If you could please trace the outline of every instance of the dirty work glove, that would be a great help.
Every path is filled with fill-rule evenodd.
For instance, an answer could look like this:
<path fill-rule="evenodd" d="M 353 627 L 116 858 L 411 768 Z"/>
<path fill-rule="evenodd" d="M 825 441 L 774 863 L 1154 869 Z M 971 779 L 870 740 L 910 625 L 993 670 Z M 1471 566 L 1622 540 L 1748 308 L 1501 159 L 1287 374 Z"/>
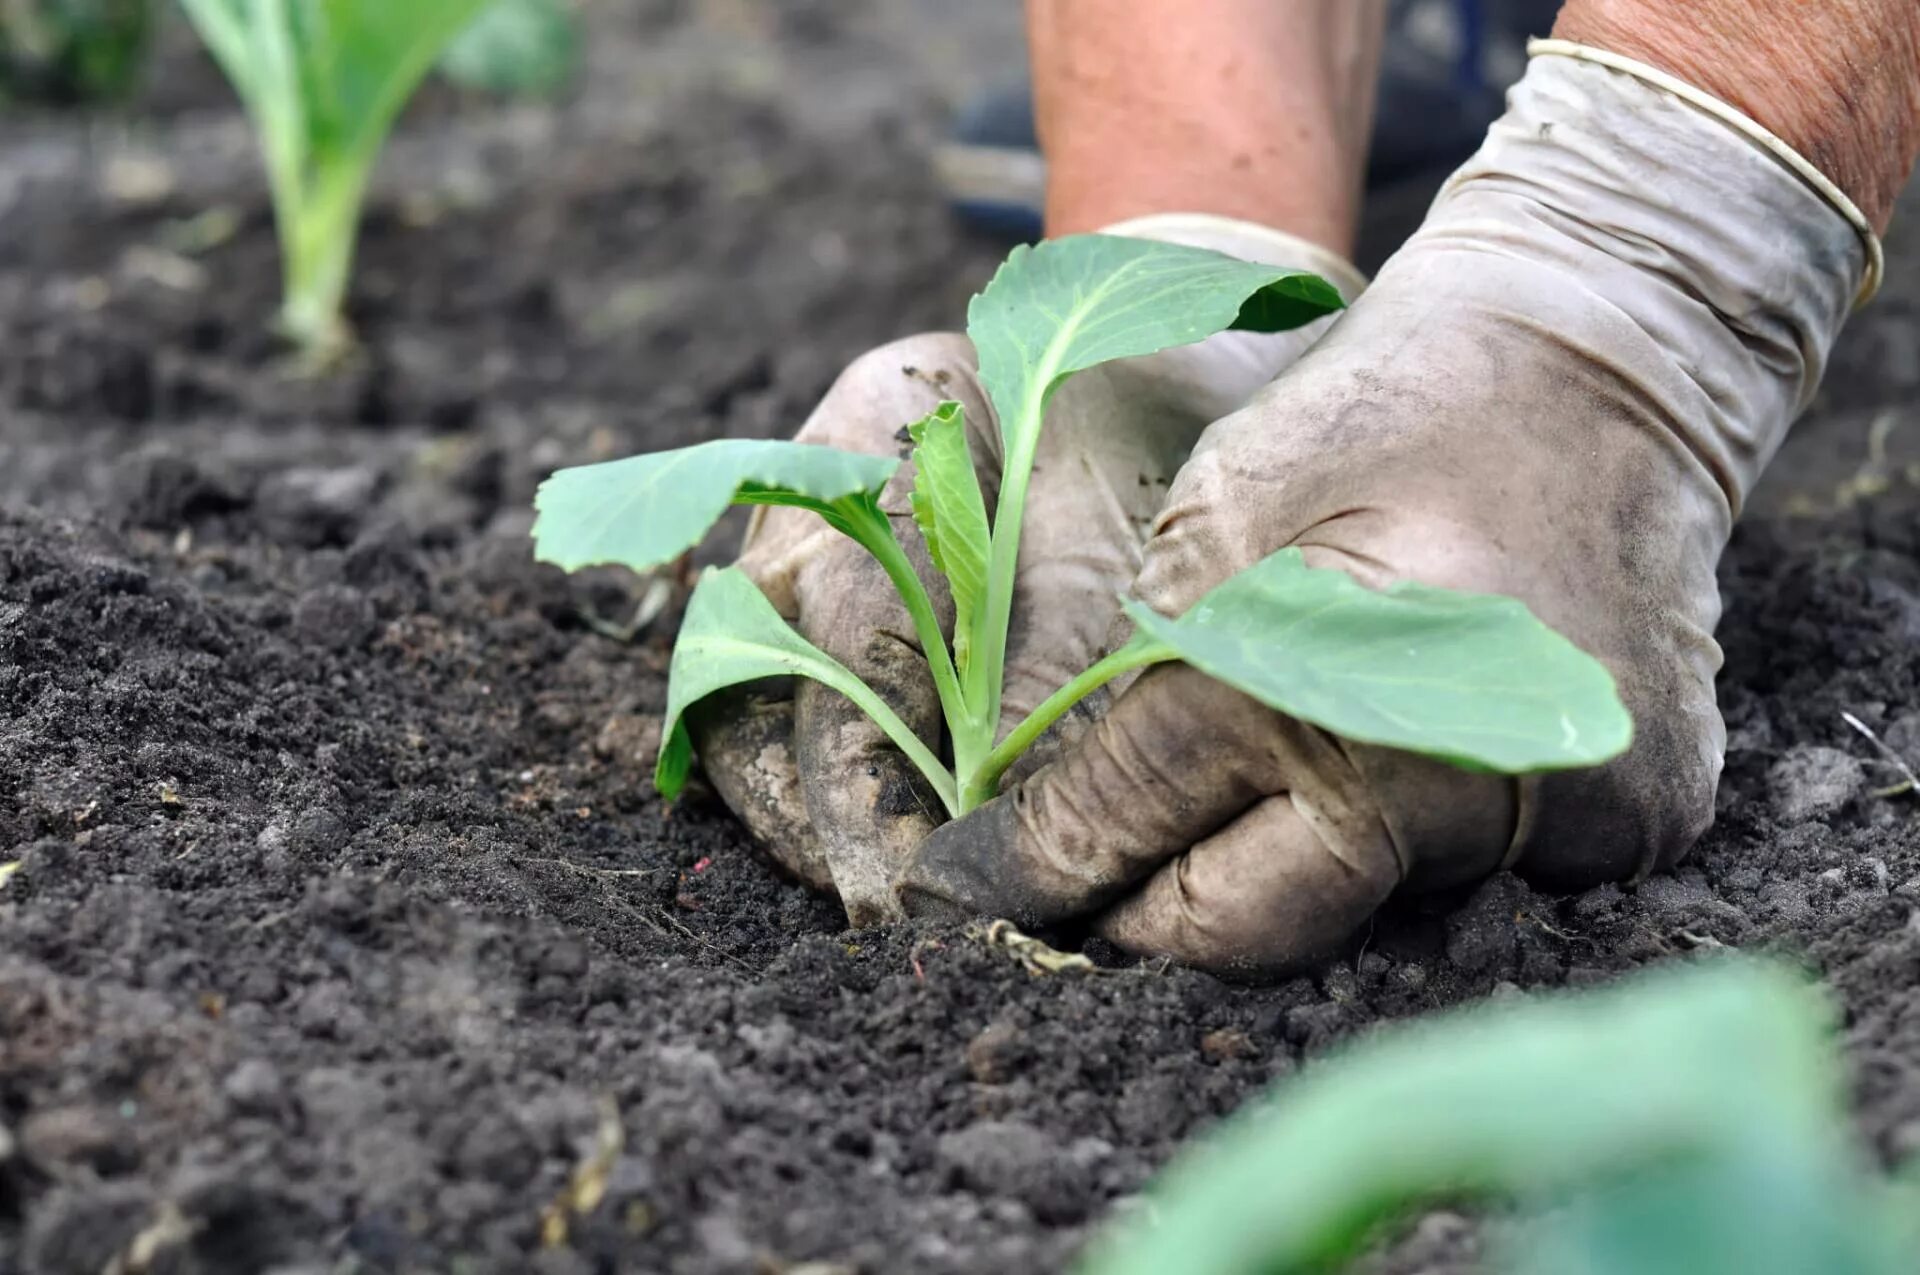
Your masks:
<path fill-rule="evenodd" d="M 1402 579 L 1513 596 L 1612 669 L 1637 726 L 1631 751 L 1602 769 L 1517 779 L 1467 773 L 1407 754 L 1352 744 L 1271 711 L 1180 664 L 1148 670 L 1057 760 L 922 844 L 900 883 L 909 913 L 989 913 L 1028 927 L 1083 916 L 1118 945 L 1231 972 L 1274 973 L 1338 946 L 1397 888 L 1454 885 L 1511 865 L 1556 889 L 1641 876 L 1678 858 L 1709 824 L 1725 738 L 1711 684 L 1720 662 L 1715 566 L 1743 497 L 1816 387 L 1825 358 L 1862 282 L 1866 241 L 1834 203 L 1733 125 L 1634 75 L 1567 56 L 1537 56 L 1485 145 L 1441 194 L 1424 225 L 1324 340 L 1287 375 L 1206 431 L 1159 513 L 1134 593 L 1158 612 L 1177 615 L 1225 577 L 1288 545 L 1373 587 Z"/>
<path fill-rule="evenodd" d="M 1139 561 L 1146 530 L 1199 433 L 1290 364 L 1326 325 L 1278 335 L 1222 334 L 1202 344 L 1081 373 L 1052 402 L 1029 491 L 1006 666 L 1003 723 L 1011 724 L 1098 657 Z M 892 884 L 908 853 L 945 814 L 878 727 L 839 694 L 804 679 L 710 697 L 691 716 L 693 735 L 708 776 L 725 801 L 780 863 L 809 885 L 838 892 L 856 926 L 900 915 Z M 806 638 L 863 678 L 937 751 L 944 731 L 937 695 L 907 613 L 883 572 L 867 552 L 804 510 L 756 508 L 739 564 Z M 901 340 L 861 357 L 844 372 L 799 432 L 799 440 L 872 453 L 907 455 L 906 427 L 947 398 L 962 402 L 988 508 L 997 497 L 1002 434 L 977 378 L 972 345 L 960 334 L 938 333 Z M 1128 223 L 1108 232 L 1208 247 L 1248 259 L 1318 271 L 1353 297 L 1360 278 L 1347 262 L 1288 235 L 1217 217 L 1173 213 Z M 903 465 L 880 501 L 951 628 L 951 599 L 928 563 L 908 502 L 914 471 Z"/>

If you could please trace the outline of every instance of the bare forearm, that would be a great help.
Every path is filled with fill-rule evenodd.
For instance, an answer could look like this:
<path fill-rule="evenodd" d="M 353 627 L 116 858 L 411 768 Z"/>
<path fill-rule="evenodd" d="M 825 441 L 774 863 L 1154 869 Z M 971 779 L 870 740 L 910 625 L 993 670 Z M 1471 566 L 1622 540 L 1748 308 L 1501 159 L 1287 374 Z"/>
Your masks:
<path fill-rule="evenodd" d="M 1028 0 L 1028 18 L 1040 139 L 1049 163 L 1047 222 L 1051 235 L 1088 231 L 1126 218 L 1164 211 L 1210 212 L 1274 226 L 1342 253 L 1350 253 L 1367 146 L 1385 0 Z"/>
<path fill-rule="evenodd" d="M 1907 0 L 1568 0 L 1555 29 L 1556 36 L 1600 47 L 1655 65 L 1728 102 L 1783 138 L 1839 185 L 1882 230 L 1920 149 L 1920 4 Z"/>

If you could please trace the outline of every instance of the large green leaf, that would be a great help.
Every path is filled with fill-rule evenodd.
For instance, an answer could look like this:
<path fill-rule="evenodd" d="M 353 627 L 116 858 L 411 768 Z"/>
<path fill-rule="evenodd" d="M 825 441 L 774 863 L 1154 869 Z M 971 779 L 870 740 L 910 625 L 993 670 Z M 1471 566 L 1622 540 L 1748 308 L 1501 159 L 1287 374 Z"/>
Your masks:
<path fill-rule="evenodd" d="M 592 564 L 619 564 L 640 571 L 669 561 L 699 542 L 731 503 L 780 504 L 811 508 L 839 525 L 871 508 L 899 464 L 899 460 L 792 442 L 726 439 L 686 448 L 559 470 L 542 483 L 536 496 L 536 558 L 572 570 Z"/>
<path fill-rule="evenodd" d="M 1515 773 L 1595 765 L 1623 752 L 1632 739 L 1632 722 L 1605 667 L 1539 621 L 1517 600 L 1402 583 L 1381 591 L 1368 590 L 1342 571 L 1308 568 L 1299 550 L 1288 548 L 1227 579 L 1176 620 L 1164 617 L 1135 602 L 1125 607 L 1141 632 L 1190 664 L 1276 709 L 1348 739 L 1418 752 L 1468 768 Z"/>
<path fill-rule="evenodd" d="M 579 39 L 573 17 L 559 0 L 491 0 L 475 20 L 455 37 L 440 59 L 441 72 L 456 83 L 490 92 L 506 94 L 548 95 L 562 88 L 574 70 Z"/>
<path fill-rule="evenodd" d="M 911 497 L 912 510 L 934 563 L 947 580 L 955 608 L 954 653 L 955 664 L 964 675 L 969 657 L 970 637 L 976 611 L 984 599 L 990 542 L 987 514 L 968 442 L 962 404 L 948 401 L 908 429 L 914 445 L 915 487 Z"/>
<path fill-rule="evenodd" d="M 1344 301 L 1329 282 L 1308 272 L 1248 262 L 1203 249 L 1120 236 L 1077 235 L 1016 248 L 968 309 L 968 333 L 976 348 L 981 378 L 997 411 L 1012 453 L 1017 432 L 1037 427 L 1047 399 L 1066 375 L 1111 360 L 1138 356 L 1197 341 L 1230 328 L 1271 333 L 1297 327 L 1341 308 Z"/>
<path fill-rule="evenodd" d="M 1776 1209 L 1809 1229 L 1792 1233 L 1799 1252 L 1833 1253 L 1836 1228 L 1889 1228 L 1847 1142 L 1842 1080 L 1820 999 L 1796 977 L 1774 966 L 1731 962 L 1662 972 L 1608 991 L 1476 1010 L 1378 1034 L 1284 1085 L 1273 1101 L 1245 1113 L 1167 1173 L 1142 1221 L 1118 1227 L 1083 1269 L 1102 1275 L 1237 1275 L 1327 1271 L 1362 1246 L 1381 1224 L 1425 1202 L 1504 1194 L 1541 1204 L 1645 1179 L 1682 1187 L 1674 1166 L 1688 1166 L 1689 1206 L 1712 1214 L 1663 1214 L 1657 1222 L 1694 1242 Z M 1556 1252 L 1605 1259 L 1622 1256 L 1617 1215 L 1608 1225 L 1563 1230 Z M 1652 1267 L 1604 1261 L 1524 1267 L 1563 1275 L 1641 1275 Z M 1802 1200 L 1845 1209 L 1850 1198 L 1864 1202 L 1838 1219 L 1808 1218 Z M 1635 1211 L 1649 1203 L 1644 1194 L 1600 1200 L 1604 1209 Z M 1881 1275 L 1889 1266 L 1845 1265 L 1792 1268 Z M 1713 1264 L 1712 1275 L 1746 1275 L 1748 1268 Z"/>
<path fill-rule="evenodd" d="M 673 653 L 662 747 L 656 766 L 655 785 L 669 800 L 679 794 L 691 769 L 692 747 L 682 718 L 688 707 L 708 695 L 733 685 L 775 676 L 804 676 L 823 683 L 852 699 L 915 761 L 951 807 L 953 782 L 945 767 L 864 682 L 795 631 L 744 573 L 734 567 L 705 571 L 691 597 Z"/>
<path fill-rule="evenodd" d="M 1825 1148 L 1812 1150 L 1810 1163 L 1785 1159 L 1797 1149 L 1783 1140 L 1771 1145 L 1772 1154 L 1754 1155 L 1750 1146 L 1727 1146 L 1640 1166 L 1614 1179 L 1597 1181 L 1567 1198 L 1542 1201 L 1551 1206 L 1506 1237 L 1493 1269 L 1516 1275 L 1766 1275 L 1910 1275 L 1920 1260 L 1920 1248 L 1905 1246 L 1894 1199 Z M 1766 1120 L 1764 1107 L 1754 1118 Z"/>

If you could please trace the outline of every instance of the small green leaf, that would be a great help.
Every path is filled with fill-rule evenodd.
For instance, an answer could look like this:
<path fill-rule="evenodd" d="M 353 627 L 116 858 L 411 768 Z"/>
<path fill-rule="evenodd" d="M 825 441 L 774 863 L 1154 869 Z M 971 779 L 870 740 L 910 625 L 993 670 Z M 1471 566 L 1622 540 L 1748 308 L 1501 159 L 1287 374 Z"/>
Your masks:
<path fill-rule="evenodd" d="M 440 72 L 458 84 L 491 93 L 542 96 L 553 94 L 563 87 L 572 74 L 577 55 L 577 31 L 571 15 L 558 0 L 494 0 L 450 43 L 440 60 Z"/>
<path fill-rule="evenodd" d="M 1596 765 L 1622 753 L 1631 741 L 1632 723 L 1607 669 L 1541 622 L 1516 599 L 1451 591 L 1410 583 L 1371 591 L 1341 571 L 1309 568 L 1296 548 L 1272 555 L 1217 586 L 1176 621 L 1134 602 L 1125 607 L 1140 629 L 1189 664 L 1278 710 L 1351 740 L 1422 753 L 1466 768 L 1516 773 Z"/>
<path fill-rule="evenodd" d="M 686 448 L 559 470 L 541 484 L 534 503 L 538 514 L 533 530 L 537 559 L 571 570 L 594 564 L 618 564 L 640 571 L 665 563 L 696 545 L 731 503 L 790 505 L 813 509 L 841 528 L 864 507 L 871 507 L 899 464 L 898 460 L 791 442 L 723 439 Z"/>
<path fill-rule="evenodd" d="M 1016 248 L 968 309 L 968 334 L 977 349 L 980 374 L 1014 453 L 1016 433 L 1037 423 L 1048 397 L 1066 375 L 1114 359 L 1134 357 L 1198 341 L 1229 328 L 1271 333 L 1297 327 L 1342 308 L 1344 302 L 1332 284 L 1312 273 L 1249 262 L 1194 247 L 1116 236 L 1082 234 Z"/>
<path fill-rule="evenodd" d="M 704 571 L 690 599 L 672 656 L 668 700 L 663 726 L 663 746 L 656 768 L 656 786 L 668 799 L 677 796 L 688 775 L 691 751 L 682 717 L 688 707 L 711 693 L 740 683 L 775 676 L 802 675 L 829 681 L 854 675 L 799 635 L 744 573 L 734 568 Z"/>
<path fill-rule="evenodd" d="M 681 792 L 691 767 L 691 746 L 682 717 L 689 706 L 719 689 L 762 678 L 797 675 L 811 678 L 844 694 L 868 714 L 921 769 L 949 807 L 953 804 L 953 779 L 944 766 L 869 687 L 845 667 L 808 642 L 785 621 L 747 575 L 735 567 L 704 571 L 691 597 L 672 656 L 667 709 L 663 723 L 663 747 L 656 765 L 655 783 L 661 794 L 671 800 Z"/>
<path fill-rule="evenodd" d="M 967 439 L 963 406 L 948 400 L 908 429 L 914 445 L 915 487 L 910 499 L 915 519 L 935 565 L 947 579 L 955 607 L 954 654 L 955 664 L 964 676 L 969 656 L 970 636 L 976 611 L 984 599 L 990 542 L 986 509 Z"/>

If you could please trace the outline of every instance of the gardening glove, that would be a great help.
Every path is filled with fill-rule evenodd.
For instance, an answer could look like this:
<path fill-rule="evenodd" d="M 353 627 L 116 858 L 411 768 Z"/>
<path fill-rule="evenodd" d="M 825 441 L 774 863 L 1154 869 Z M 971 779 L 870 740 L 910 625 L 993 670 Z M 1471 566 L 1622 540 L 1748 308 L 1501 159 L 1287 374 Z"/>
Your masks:
<path fill-rule="evenodd" d="M 1277 335 L 1223 334 L 1203 343 L 1086 372 L 1067 382 L 1050 407 L 1029 490 L 1005 672 L 1003 722 L 1016 721 L 1099 655 L 1119 609 L 1118 597 L 1139 570 L 1141 544 L 1171 480 L 1205 426 L 1236 407 L 1297 357 L 1327 325 Z M 802 678 L 720 693 L 691 714 L 693 737 L 713 787 L 778 861 L 808 885 L 837 892 L 856 926 L 900 915 L 892 884 L 909 851 L 945 816 L 939 802 L 877 726 L 840 694 Z M 939 751 L 944 727 L 937 694 L 908 614 L 881 568 L 865 550 L 802 509 L 756 508 L 738 564 L 806 638 L 869 683 L 929 746 Z M 800 441 L 905 457 L 910 449 L 905 428 L 949 398 L 961 403 L 987 506 L 997 498 L 1002 441 L 997 419 L 978 380 L 973 347 L 962 334 L 935 333 L 900 340 L 860 358 L 843 373 L 797 435 Z M 1188 244 L 1323 274 L 1351 297 L 1361 288 L 1357 272 L 1332 254 L 1276 231 L 1215 217 L 1175 213 L 1124 224 L 1107 232 Z M 904 464 L 880 500 L 951 632 L 951 597 L 929 563 L 909 506 L 914 467 Z"/>
<path fill-rule="evenodd" d="M 1325 953 L 1353 934 L 1398 886 L 1444 887 L 1513 866 L 1558 890 L 1644 875 L 1677 859 L 1709 824 L 1725 739 L 1712 684 L 1720 660 L 1715 564 L 1743 498 L 1816 387 L 1826 356 L 1861 285 L 1871 233 L 1739 128 L 1634 75 L 1566 56 L 1537 56 L 1483 148 L 1444 188 L 1424 225 L 1331 333 L 1289 373 L 1205 432 L 1156 520 L 1133 594 L 1160 613 L 1177 616 L 1229 575 L 1288 545 L 1375 588 L 1399 580 L 1513 596 L 1610 668 L 1637 725 L 1631 750 L 1602 768 L 1521 778 L 1467 773 L 1415 755 L 1351 743 L 1272 711 L 1181 664 L 1145 672 L 1059 759 L 923 843 L 902 875 L 901 894 L 913 914 L 986 913 L 1030 927 L 1081 917 L 1120 947 L 1226 971 L 1269 975 Z"/>

